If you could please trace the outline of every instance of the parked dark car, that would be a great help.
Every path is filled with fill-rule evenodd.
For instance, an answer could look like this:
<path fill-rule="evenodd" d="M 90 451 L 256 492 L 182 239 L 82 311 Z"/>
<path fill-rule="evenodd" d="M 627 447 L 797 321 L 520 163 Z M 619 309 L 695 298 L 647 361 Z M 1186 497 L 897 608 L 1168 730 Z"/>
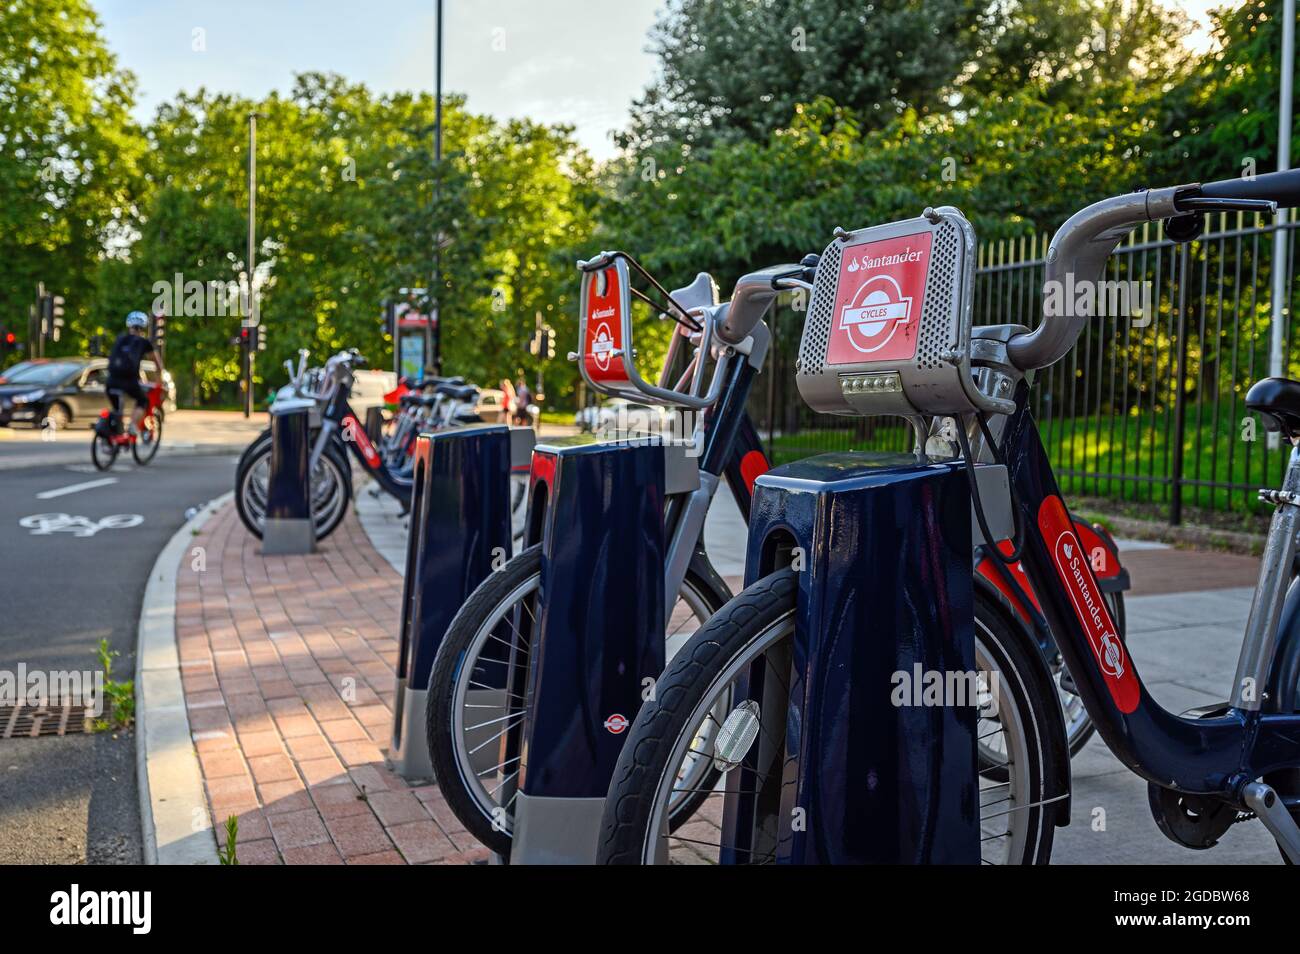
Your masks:
<path fill-rule="evenodd" d="M 73 425 L 90 426 L 109 405 L 105 384 L 107 377 L 107 358 L 61 358 L 36 359 L 20 362 L 0 373 L 0 426 L 23 423 L 36 427 L 43 426 L 46 421 L 60 429 Z M 166 406 L 172 410 L 175 405 L 175 387 L 169 372 L 164 371 L 164 381 L 167 389 Z M 155 372 L 153 363 L 148 360 L 142 362 L 142 371 Z"/>

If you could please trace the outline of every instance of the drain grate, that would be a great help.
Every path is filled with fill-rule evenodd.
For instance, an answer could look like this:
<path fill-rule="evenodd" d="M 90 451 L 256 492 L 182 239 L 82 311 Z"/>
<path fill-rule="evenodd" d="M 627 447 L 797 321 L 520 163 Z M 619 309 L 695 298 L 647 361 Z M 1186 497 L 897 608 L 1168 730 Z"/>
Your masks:
<path fill-rule="evenodd" d="M 84 704 L 70 704 L 0 706 L 0 739 L 31 738 L 42 736 L 62 736 L 89 732 L 94 718 Z"/>

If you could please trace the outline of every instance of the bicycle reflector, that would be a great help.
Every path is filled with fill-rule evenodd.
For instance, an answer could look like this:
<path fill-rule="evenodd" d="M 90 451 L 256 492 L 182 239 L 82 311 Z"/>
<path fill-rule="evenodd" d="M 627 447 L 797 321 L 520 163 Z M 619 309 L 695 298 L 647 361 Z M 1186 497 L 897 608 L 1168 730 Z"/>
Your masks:
<path fill-rule="evenodd" d="M 972 376 L 970 350 L 975 242 L 974 228 L 956 208 L 928 209 L 918 218 L 847 232 L 840 230 L 820 258 L 799 352 L 796 380 L 803 400 L 815 411 L 852 416 L 893 415 L 951 415 L 1007 409 L 978 391 Z"/>

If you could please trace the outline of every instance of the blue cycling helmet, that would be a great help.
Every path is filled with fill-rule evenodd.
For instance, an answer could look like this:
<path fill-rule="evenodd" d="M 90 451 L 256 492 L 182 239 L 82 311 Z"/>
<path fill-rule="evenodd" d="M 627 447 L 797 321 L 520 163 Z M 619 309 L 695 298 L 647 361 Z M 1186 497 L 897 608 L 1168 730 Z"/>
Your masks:
<path fill-rule="evenodd" d="M 147 328 L 149 323 L 149 318 L 145 313 L 137 310 L 130 312 L 126 318 L 126 326 L 129 328 Z"/>

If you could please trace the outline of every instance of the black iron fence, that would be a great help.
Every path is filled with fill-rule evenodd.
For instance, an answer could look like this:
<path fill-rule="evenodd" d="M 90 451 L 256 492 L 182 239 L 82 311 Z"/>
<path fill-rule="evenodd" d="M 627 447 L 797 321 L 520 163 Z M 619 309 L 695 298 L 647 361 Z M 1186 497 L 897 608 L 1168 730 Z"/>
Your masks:
<path fill-rule="evenodd" d="M 1276 224 L 1242 214 L 1224 214 L 1207 219 L 1205 234 L 1184 245 L 1169 242 L 1158 223 L 1132 234 L 1110 259 L 1106 278 L 1117 293 L 1128 293 L 1129 310 L 1091 321 L 1073 351 L 1034 380 L 1034 410 L 1060 484 L 1069 493 L 1162 505 L 1172 523 L 1181 522 L 1184 504 L 1224 511 L 1255 509 L 1257 488 L 1279 485 L 1286 457 L 1244 406 L 1245 391 L 1270 369 L 1275 234 L 1280 227 L 1287 235 L 1283 284 L 1284 318 L 1279 346 L 1282 374 L 1295 377 L 1300 369 L 1300 344 L 1290 321 L 1296 294 L 1294 223 Z M 756 387 L 750 408 L 778 463 L 830 450 L 903 450 L 911 447 L 911 432 L 899 419 L 854 419 L 813 413 L 801 402 L 793 375 L 804 315 L 786 304 L 773 315 L 774 346 L 770 365 Z M 1033 328 L 1038 322 L 1048 238 L 1038 235 L 980 245 L 975 292 L 976 324 L 1016 322 Z"/>

